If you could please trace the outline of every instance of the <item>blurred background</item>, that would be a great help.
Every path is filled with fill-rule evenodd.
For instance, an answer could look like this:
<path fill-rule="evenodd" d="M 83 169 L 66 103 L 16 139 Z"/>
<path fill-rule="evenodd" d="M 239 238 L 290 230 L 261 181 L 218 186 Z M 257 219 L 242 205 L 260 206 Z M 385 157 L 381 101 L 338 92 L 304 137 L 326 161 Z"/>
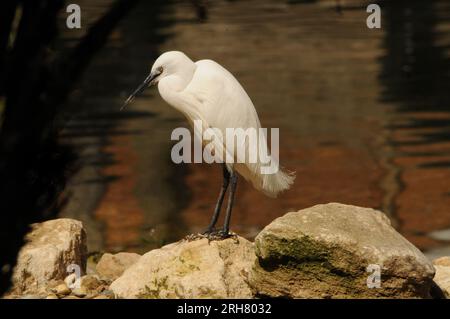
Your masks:
<path fill-rule="evenodd" d="M 155 88 L 148 90 L 124 111 L 118 111 L 126 97 L 147 75 L 154 60 L 160 53 L 170 50 L 184 51 L 193 61 L 206 58 L 215 60 L 232 72 L 245 88 L 255 104 L 263 127 L 280 127 L 280 156 L 282 165 L 298 174 L 293 188 L 276 199 L 267 198 L 244 182 L 239 184 L 231 229 L 250 240 L 268 223 L 287 212 L 322 203 L 337 202 L 380 209 L 388 215 L 396 229 L 432 258 L 450 253 L 450 2 L 443 0 L 376 1 L 382 9 L 381 29 L 368 29 L 366 7 L 372 1 L 346 0 L 233 0 L 152 1 L 122 0 L 70 0 L 81 7 L 81 29 L 67 29 L 65 1 L 4 1 L 0 10 L 0 109 L 1 119 L 0 144 L 0 211 L 4 221 L 1 226 L 3 256 L 15 256 L 15 245 L 20 247 L 27 223 L 51 218 L 68 217 L 82 220 L 87 230 L 89 251 L 135 251 L 141 253 L 204 229 L 208 223 L 221 185 L 221 168 L 217 165 L 172 163 L 170 134 L 175 127 L 188 126 L 182 115 L 164 103 Z"/>

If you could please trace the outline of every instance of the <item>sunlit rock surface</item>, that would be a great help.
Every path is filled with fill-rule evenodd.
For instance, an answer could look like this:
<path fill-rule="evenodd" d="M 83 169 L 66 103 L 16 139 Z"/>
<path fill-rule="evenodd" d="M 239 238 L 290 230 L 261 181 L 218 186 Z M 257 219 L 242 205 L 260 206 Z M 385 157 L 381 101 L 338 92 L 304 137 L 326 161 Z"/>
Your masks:
<path fill-rule="evenodd" d="M 96 271 L 102 278 L 113 281 L 122 275 L 124 271 L 137 262 L 141 256 L 138 254 L 134 253 L 120 252 L 122 253 L 113 254 L 107 253 L 103 254 L 96 266 Z"/>
<path fill-rule="evenodd" d="M 437 284 L 444 294 L 446 298 L 450 298 L 450 257 L 446 256 L 448 257 L 442 257 L 437 259 L 433 261 L 433 264 L 436 270 L 436 273 L 434 279 L 435 283 Z"/>
<path fill-rule="evenodd" d="M 27 237 L 28 242 L 21 250 L 14 274 L 14 285 L 6 298 L 103 298 L 247 298 L 270 297 L 293 298 L 424 298 L 449 296 L 450 286 L 450 256 L 434 260 L 434 266 L 422 253 L 391 226 L 388 218 L 381 212 L 371 209 L 335 203 L 329 203 L 289 213 L 276 219 L 262 230 L 253 243 L 237 235 L 223 240 L 209 240 L 200 236 L 194 236 L 150 251 L 143 255 L 125 252 L 114 254 L 105 253 L 96 265 L 92 273 L 81 277 L 69 273 L 67 267 L 72 263 L 80 266 L 81 275 L 85 274 L 86 260 L 86 237 L 81 222 L 69 219 L 59 219 L 34 225 Z"/>
<path fill-rule="evenodd" d="M 67 267 L 72 264 L 79 266 L 80 272 L 85 273 L 87 251 L 86 242 L 86 236 L 81 222 L 71 219 L 57 219 L 31 225 L 33 230 L 26 236 L 27 243 L 21 250 L 19 254 L 13 277 L 13 285 L 11 292 L 15 294 L 32 294 L 44 292 L 50 281 L 55 280 L 62 280 L 67 276 L 68 272 Z"/>
<path fill-rule="evenodd" d="M 334 203 L 319 205 L 296 212 L 289 213 L 273 221 L 255 238 L 255 250 L 258 258 L 250 277 L 251 284 L 257 296 L 303 298 L 393 298 L 430 297 L 430 289 L 434 273 L 433 266 L 420 251 L 397 232 L 383 213 L 372 209 Z M 378 285 L 374 275 L 379 268 L 381 277 Z M 368 278 L 371 288 L 367 285 Z M 367 266 L 372 270 L 367 272 Z"/>
<path fill-rule="evenodd" d="M 190 241 L 183 240 L 151 251 L 145 254 L 119 278 L 111 284 L 110 288 L 118 297 L 125 298 L 252 298 L 252 293 L 247 283 L 248 274 L 254 263 L 255 257 L 252 243 L 240 237 L 208 242 L 207 238 Z"/>

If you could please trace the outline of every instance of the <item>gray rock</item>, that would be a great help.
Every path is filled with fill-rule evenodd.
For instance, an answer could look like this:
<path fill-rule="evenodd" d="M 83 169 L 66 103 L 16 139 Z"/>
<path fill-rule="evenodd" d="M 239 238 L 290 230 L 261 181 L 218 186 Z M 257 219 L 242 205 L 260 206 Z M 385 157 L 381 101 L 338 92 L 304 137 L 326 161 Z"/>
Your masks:
<path fill-rule="evenodd" d="M 32 294 L 45 291 L 49 281 L 63 279 L 68 275 L 67 268 L 70 264 L 75 264 L 80 267 L 81 273 L 85 271 L 87 247 L 86 246 L 86 236 L 82 226 L 81 222 L 70 219 L 56 219 L 32 225 L 32 231 L 26 236 L 27 243 L 20 251 L 15 269 L 14 268 L 12 293 L 23 294 Z"/>
<path fill-rule="evenodd" d="M 110 288 L 119 298 L 252 298 L 252 293 L 247 283 L 248 273 L 255 260 L 253 244 L 240 236 L 220 241 L 209 241 L 205 239 L 190 241 L 181 241 L 146 253 L 120 277 L 111 284 Z"/>
<path fill-rule="evenodd" d="M 273 221 L 255 238 L 257 260 L 250 275 L 250 284 L 258 296 L 301 298 L 401 298 L 428 297 L 434 274 L 434 267 L 421 252 L 391 227 L 389 220 L 383 213 L 372 209 L 334 203 L 319 205 L 296 212 L 289 213 Z M 379 288 L 368 288 L 368 281 L 374 283 L 369 275 L 379 266 L 381 275 Z M 372 267 L 371 272 L 367 272 L 367 266 Z"/>

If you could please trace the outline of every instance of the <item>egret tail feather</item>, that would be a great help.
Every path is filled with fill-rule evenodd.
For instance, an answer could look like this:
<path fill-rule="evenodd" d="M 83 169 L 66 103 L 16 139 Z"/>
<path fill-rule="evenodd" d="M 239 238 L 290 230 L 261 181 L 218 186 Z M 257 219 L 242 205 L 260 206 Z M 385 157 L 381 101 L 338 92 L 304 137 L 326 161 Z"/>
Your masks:
<path fill-rule="evenodd" d="M 267 196 L 272 197 L 277 197 L 278 194 L 284 191 L 289 189 L 293 183 L 296 177 L 294 172 L 287 172 L 280 169 L 277 173 L 273 174 L 268 174 L 264 175 L 262 185 L 262 190 Z"/>

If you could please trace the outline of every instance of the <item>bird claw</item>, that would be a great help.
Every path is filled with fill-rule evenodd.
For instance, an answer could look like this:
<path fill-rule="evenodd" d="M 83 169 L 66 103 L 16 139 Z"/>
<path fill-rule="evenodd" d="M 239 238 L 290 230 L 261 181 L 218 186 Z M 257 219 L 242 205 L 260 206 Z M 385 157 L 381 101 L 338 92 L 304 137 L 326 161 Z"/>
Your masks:
<path fill-rule="evenodd" d="M 237 238 L 237 237 L 236 233 L 226 232 L 222 229 L 218 230 L 214 229 L 211 230 L 208 230 L 200 234 L 200 233 L 196 234 L 192 234 L 185 237 L 185 240 L 189 241 L 193 241 L 198 239 L 202 239 L 204 238 L 208 239 L 208 242 L 214 241 L 218 241 L 223 240 L 229 238 Z"/>
<path fill-rule="evenodd" d="M 201 239 L 206 238 L 206 236 L 202 234 L 198 233 L 196 234 L 190 234 L 186 236 L 183 240 L 185 240 L 189 242 Z"/>
<path fill-rule="evenodd" d="M 219 240 L 223 240 L 231 237 L 233 235 L 228 232 L 229 231 L 225 232 L 224 230 L 214 230 L 210 232 L 209 232 L 206 234 L 205 234 L 208 239 L 209 243 L 210 241 Z"/>

